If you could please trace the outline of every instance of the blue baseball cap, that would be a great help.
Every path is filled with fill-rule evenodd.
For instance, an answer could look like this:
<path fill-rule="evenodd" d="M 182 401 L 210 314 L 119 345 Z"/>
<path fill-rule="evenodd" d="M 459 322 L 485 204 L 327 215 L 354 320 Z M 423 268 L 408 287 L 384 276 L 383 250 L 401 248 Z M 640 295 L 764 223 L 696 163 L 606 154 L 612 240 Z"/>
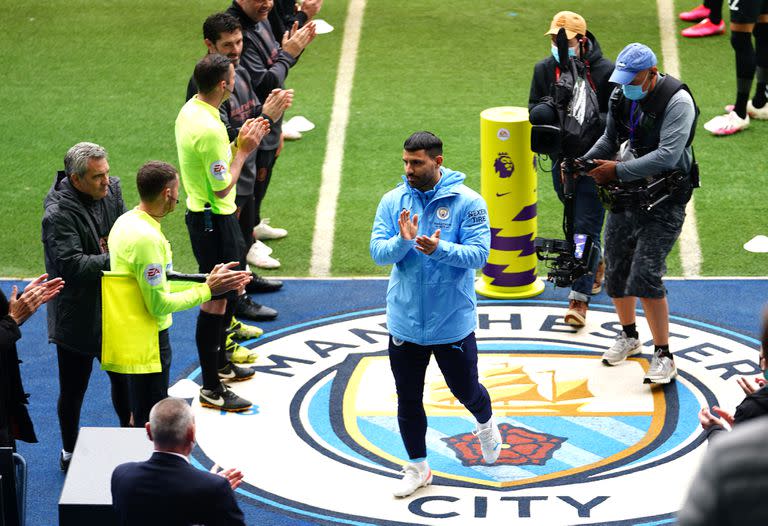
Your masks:
<path fill-rule="evenodd" d="M 631 43 L 624 48 L 619 54 L 616 60 L 615 68 L 609 80 L 611 82 L 623 85 L 630 83 L 639 72 L 648 69 L 657 64 L 657 58 L 653 51 L 646 45 L 638 43 Z"/>

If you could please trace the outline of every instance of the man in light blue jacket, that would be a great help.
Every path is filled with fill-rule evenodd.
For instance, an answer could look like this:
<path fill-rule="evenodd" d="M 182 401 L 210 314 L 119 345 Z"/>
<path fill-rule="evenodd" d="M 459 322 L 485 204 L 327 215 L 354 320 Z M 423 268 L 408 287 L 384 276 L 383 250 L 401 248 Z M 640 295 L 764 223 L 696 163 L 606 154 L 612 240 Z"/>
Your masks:
<path fill-rule="evenodd" d="M 422 401 L 426 369 L 433 354 L 451 392 L 474 416 L 478 422 L 476 432 L 485 462 L 492 465 L 501 453 L 501 435 L 492 417 L 491 401 L 487 391 L 478 381 L 477 348 L 474 332 L 477 325 L 476 300 L 474 289 L 475 271 L 485 263 L 490 251 L 490 232 L 486 205 L 481 196 L 463 184 L 465 174 L 442 167 L 442 141 L 431 132 L 416 132 L 405 141 L 403 156 L 405 171 L 404 182 L 384 195 L 378 207 L 371 237 L 370 250 L 374 261 L 380 265 L 393 264 L 387 295 L 387 322 L 389 333 L 389 355 L 398 397 L 398 421 L 402 439 L 410 460 L 404 469 L 404 475 L 393 492 L 396 497 L 404 497 L 431 483 L 432 474 L 427 462 L 426 440 L 427 420 Z"/>

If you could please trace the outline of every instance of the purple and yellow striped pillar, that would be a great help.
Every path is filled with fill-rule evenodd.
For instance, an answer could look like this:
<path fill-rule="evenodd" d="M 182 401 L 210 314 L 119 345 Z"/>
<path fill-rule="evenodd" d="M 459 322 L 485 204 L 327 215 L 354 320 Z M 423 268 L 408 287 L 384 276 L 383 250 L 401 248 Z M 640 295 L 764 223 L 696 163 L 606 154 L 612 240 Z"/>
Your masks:
<path fill-rule="evenodd" d="M 528 298 L 540 294 L 544 289 L 544 282 L 537 277 L 537 260 L 534 248 L 534 239 L 537 233 L 537 180 L 533 154 L 530 149 L 530 136 L 531 126 L 528 120 L 528 109 L 520 107 L 496 107 L 481 111 L 481 193 L 488 206 L 491 231 L 491 249 L 489 258 L 476 285 L 476 291 L 486 297 L 502 299 Z"/>

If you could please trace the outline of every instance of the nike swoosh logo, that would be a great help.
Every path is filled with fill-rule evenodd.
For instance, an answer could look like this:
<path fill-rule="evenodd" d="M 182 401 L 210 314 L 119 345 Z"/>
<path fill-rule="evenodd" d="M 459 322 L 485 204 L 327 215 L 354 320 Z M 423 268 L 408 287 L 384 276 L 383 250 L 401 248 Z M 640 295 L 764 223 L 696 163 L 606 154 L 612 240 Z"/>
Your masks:
<path fill-rule="evenodd" d="M 509 194 L 513 192 L 498 193 L 497 191 L 496 195 L 497 197 L 501 197 Z"/>
<path fill-rule="evenodd" d="M 214 405 L 219 407 L 223 406 L 225 402 L 223 397 L 216 399 L 209 398 L 209 397 L 201 393 L 201 396 L 206 399 L 205 400 Z"/>
<path fill-rule="evenodd" d="M 236 373 L 233 371 L 232 371 L 228 373 L 223 373 L 219 372 L 218 375 L 220 379 L 229 379 L 234 378 L 236 377 Z"/>

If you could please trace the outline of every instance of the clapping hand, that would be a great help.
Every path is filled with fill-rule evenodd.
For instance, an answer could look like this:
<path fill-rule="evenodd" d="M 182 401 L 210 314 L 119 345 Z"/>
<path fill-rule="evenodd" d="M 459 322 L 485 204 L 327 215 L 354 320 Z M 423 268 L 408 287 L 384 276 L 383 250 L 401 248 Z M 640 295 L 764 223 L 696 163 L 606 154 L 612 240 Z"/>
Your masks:
<path fill-rule="evenodd" d="M 210 289 L 212 296 L 219 296 L 231 290 L 239 290 L 245 287 L 252 278 L 251 272 L 245 271 L 236 271 L 231 269 L 238 266 L 239 262 L 230 262 L 225 264 L 223 263 L 217 264 L 207 276 L 206 283 Z"/>
<path fill-rule="evenodd" d="M 432 236 L 423 235 L 419 236 L 415 239 L 416 244 L 415 248 L 424 254 L 429 255 L 433 253 L 436 249 L 438 245 L 440 237 L 441 230 L 438 228 Z"/>
<path fill-rule="evenodd" d="M 416 237 L 418 230 L 418 214 L 414 214 L 412 219 L 411 219 L 409 210 L 403 209 L 400 214 L 398 220 L 398 224 L 401 237 L 406 240 L 411 240 Z"/>
<path fill-rule="evenodd" d="M 268 121 L 262 117 L 248 119 L 240 129 L 236 142 L 237 147 L 249 154 L 257 149 L 261 141 L 270 131 L 270 126 Z"/>
<path fill-rule="evenodd" d="M 241 471 L 235 468 L 231 468 L 226 470 L 219 471 L 219 467 L 216 463 L 211 468 L 210 472 L 224 478 L 229 482 L 230 486 L 233 490 L 237 489 L 241 484 L 243 480 L 244 476 Z"/>
<path fill-rule="evenodd" d="M 716 425 L 717 425 L 726 429 L 733 426 L 734 418 L 731 414 L 723 410 L 717 406 L 713 406 L 712 411 L 718 415 L 716 416 L 711 413 L 707 407 L 703 407 L 698 414 L 699 421 L 703 429 L 707 430 Z"/>
<path fill-rule="evenodd" d="M 289 108 L 292 104 L 294 93 L 294 89 L 274 89 L 268 96 L 263 104 L 262 113 L 274 122 L 281 118 L 285 110 Z"/>
<path fill-rule="evenodd" d="M 48 274 L 43 274 L 29 283 L 25 288 L 21 297 L 17 297 L 18 288 L 13 285 L 11 295 L 9 299 L 8 315 L 20 326 L 43 304 L 53 298 L 60 292 L 64 285 L 64 281 L 60 278 L 55 278 L 49 281 L 46 281 Z"/>
<path fill-rule="evenodd" d="M 742 389 L 746 396 L 748 396 L 752 394 L 761 388 L 766 385 L 766 379 L 758 377 L 754 379 L 754 384 L 748 378 L 744 377 L 740 377 L 736 379 L 738 384 Z"/>
<path fill-rule="evenodd" d="M 314 22 L 310 22 L 301 28 L 298 28 L 298 22 L 295 22 L 289 31 L 285 32 L 282 43 L 282 49 L 293 57 L 298 57 L 301 53 L 312 41 L 316 35 L 316 27 Z"/>

